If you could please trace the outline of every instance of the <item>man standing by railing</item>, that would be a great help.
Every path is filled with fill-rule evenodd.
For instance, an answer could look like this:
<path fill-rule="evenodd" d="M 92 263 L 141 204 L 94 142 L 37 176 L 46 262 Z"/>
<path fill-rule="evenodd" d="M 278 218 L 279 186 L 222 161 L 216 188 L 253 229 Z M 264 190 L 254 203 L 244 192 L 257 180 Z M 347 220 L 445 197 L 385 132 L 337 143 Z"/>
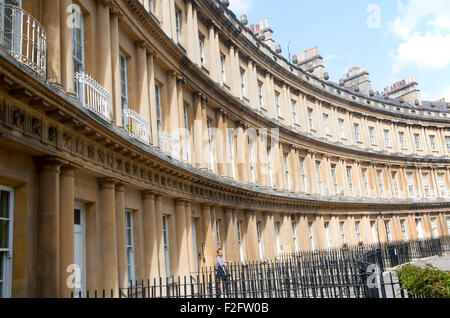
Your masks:
<path fill-rule="evenodd" d="M 227 284 L 225 284 L 225 289 L 224 286 L 224 280 L 226 280 L 227 281 L 230 275 L 231 274 L 227 271 L 226 264 L 231 262 L 228 262 L 224 261 L 223 256 L 222 249 L 219 248 L 217 251 L 217 258 L 216 262 L 217 268 L 216 279 L 219 283 L 220 288 L 221 298 L 226 297 L 228 291 L 227 288 Z"/>

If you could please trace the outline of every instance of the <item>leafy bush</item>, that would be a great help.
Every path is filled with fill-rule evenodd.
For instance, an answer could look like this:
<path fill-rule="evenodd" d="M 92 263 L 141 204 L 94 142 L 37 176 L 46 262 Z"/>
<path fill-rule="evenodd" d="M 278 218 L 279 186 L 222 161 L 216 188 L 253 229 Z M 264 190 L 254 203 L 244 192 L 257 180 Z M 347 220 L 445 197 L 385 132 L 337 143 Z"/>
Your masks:
<path fill-rule="evenodd" d="M 408 264 L 396 271 L 402 288 L 406 289 L 411 297 L 412 296 L 428 298 L 450 298 L 450 272 L 442 271 L 434 267 L 430 264 L 426 264 L 425 268 L 419 267 Z"/>

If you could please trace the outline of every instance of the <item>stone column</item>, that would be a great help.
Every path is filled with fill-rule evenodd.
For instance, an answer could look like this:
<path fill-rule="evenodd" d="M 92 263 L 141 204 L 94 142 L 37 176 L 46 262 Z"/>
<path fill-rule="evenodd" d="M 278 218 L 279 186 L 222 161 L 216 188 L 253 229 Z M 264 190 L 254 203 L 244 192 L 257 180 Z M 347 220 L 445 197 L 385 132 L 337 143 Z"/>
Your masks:
<path fill-rule="evenodd" d="M 187 147 L 186 147 L 188 135 L 185 133 L 187 128 L 189 127 L 185 127 L 184 112 L 184 104 L 183 85 L 187 83 L 185 79 L 180 75 L 176 78 L 177 103 L 178 123 L 179 123 L 177 136 L 179 136 L 180 144 L 180 154 L 183 159 L 187 161 L 188 160 L 187 151 Z"/>
<path fill-rule="evenodd" d="M 97 81 L 111 94 L 113 91 L 112 61 L 111 51 L 111 38 L 110 15 L 110 8 L 108 2 L 102 1 L 97 1 L 97 39 L 96 43 L 97 53 Z M 114 118 L 112 108 L 110 110 L 110 118 Z"/>
<path fill-rule="evenodd" d="M 68 267 L 74 263 L 74 204 L 75 200 L 74 177 L 74 168 L 71 166 L 64 166 L 61 170 L 59 182 L 59 187 L 60 225 L 59 223 L 60 231 L 60 298 L 71 298 L 71 292 L 75 291 L 67 285 L 67 279 L 74 273 L 70 272 L 67 272 Z"/>
<path fill-rule="evenodd" d="M 156 238 L 158 249 L 159 274 L 163 279 L 166 277 L 165 260 L 164 247 L 163 228 L 162 215 L 163 217 L 162 210 L 162 197 L 158 194 L 155 198 L 155 212 Z"/>
<path fill-rule="evenodd" d="M 155 208 L 155 197 L 153 193 L 146 191 L 142 193 L 143 197 L 143 204 L 144 214 L 143 212 L 144 232 L 144 279 L 147 278 L 152 280 L 159 277 L 158 262 L 158 245 L 156 231 Z"/>
<path fill-rule="evenodd" d="M 60 20 L 61 28 L 60 32 L 61 40 L 61 81 L 63 86 L 69 94 L 74 94 L 74 74 L 73 70 L 72 39 L 72 30 L 68 22 L 72 12 L 68 10 L 72 4 L 72 0 L 61 0 L 60 14 L 61 22 Z"/>
<path fill-rule="evenodd" d="M 61 0 L 41 0 L 41 21 L 47 33 L 47 79 L 50 83 L 61 85 L 61 13 Z"/>
<path fill-rule="evenodd" d="M 155 87 L 154 64 L 155 53 L 153 49 L 149 48 L 147 51 L 147 75 L 149 87 L 149 96 L 150 118 L 151 142 L 154 146 L 163 147 L 159 143 L 157 121 L 156 95 Z"/>
<path fill-rule="evenodd" d="M 203 106 L 203 100 L 202 102 L 203 97 L 201 93 L 197 92 L 194 96 L 194 107 L 195 112 L 194 131 L 194 148 L 195 156 L 194 164 L 196 168 L 204 168 L 205 164 L 203 156 L 203 116 L 202 112 Z"/>
<path fill-rule="evenodd" d="M 191 203 L 187 201 L 186 206 L 186 231 L 187 235 L 188 253 L 190 268 L 191 272 L 195 272 L 197 271 L 195 259 L 196 259 L 197 255 L 194 255 L 194 245 L 193 234 L 192 223 L 193 219 L 192 218 L 192 214 Z"/>
<path fill-rule="evenodd" d="M 178 252 L 177 250 L 178 269 L 177 274 L 181 277 L 189 277 L 190 273 L 189 250 L 187 233 L 186 214 L 186 202 L 181 200 L 176 200 L 176 221 L 177 243 Z"/>
<path fill-rule="evenodd" d="M 102 288 L 109 292 L 111 289 L 114 290 L 114 296 L 118 296 L 118 266 L 117 243 L 117 232 L 115 206 L 115 182 L 110 179 L 99 180 L 100 186 L 100 204 L 101 226 L 101 250 L 102 266 L 101 270 L 102 280 Z"/>
<path fill-rule="evenodd" d="M 204 265 L 209 267 L 215 265 L 216 245 L 216 241 L 214 241 L 214 234 L 213 236 L 215 230 L 214 226 L 215 218 L 212 217 L 212 207 L 205 205 L 202 210 L 202 214 L 203 234 L 205 250 L 204 253 Z"/>
<path fill-rule="evenodd" d="M 218 168 L 218 176 L 224 177 L 228 175 L 227 172 L 226 159 L 225 155 L 226 151 L 226 129 L 224 125 L 224 109 L 218 109 L 216 113 L 217 117 L 217 132 L 215 136 L 216 146 L 216 155 L 215 157 Z"/>
<path fill-rule="evenodd" d="M 275 227 L 274 216 L 273 212 L 266 212 L 265 215 L 264 239 L 265 244 L 263 245 L 266 247 L 265 251 L 265 255 L 267 259 L 271 260 L 275 258 L 277 255 L 277 251 L 275 233 Z"/>
<path fill-rule="evenodd" d="M 242 146 L 242 148 L 237 148 L 241 150 L 237 152 L 237 162 L 239 178 L 240 181 L 245 183 L 249 182 L 248 169 L 247 162 L 248 154 L 248 140 L 247 136 L 245 132 L 245 124 L 240 122 L 240 126 L 238 128 L 237 144 Z"/>
<path fill-rule="evenodd" d="M 168 78 L 168 104 L 169 108 L 168 115 L 169 117 L 165 119 L 169 123 L 168 128 L 168 133 L 175 138 L 179 137 L 175 134 L 177 128 L 180 127 L 179 122 L 178 110 L 177 89 L 177 75 L 175 71 L 169 71 L 167 76 Z"/>
<path fill-rule="evenodd" d="M 123 119 L 121 100 L 120 73 L 120 65 L 119 56 L 120 52 L 119 41 L 119 21 L 120 17 L 118 12 L 112 12 L 110 21 L 111 31 L 111 70 L 113 82 L 113 89 L 110 93 L 110 104 L 113 110 L 113 115 L 112 119 L 114 123 L 120 127 L 123 127 Z"/>
<path fill-rule="evenodd" d="M 232 208 L 227 208 L 225 211 L 225 245 L 224 243 L 225 251 L 225 256 L 226 260 L 230 261 L 235 262 L 239 261 L 239 247 L 237 241 L 237 228 L 236 221 L 234 217 L 234 212 Z"/>
<path fill-rule="evenodd" d="M 36 272 L 36 296 L 42 298 L 55 298 L 59 296 L 60 284 L 60 201 L 59 192 L 60 188 L 59 181 L 60 168 L 63 164 L 59 159 L 50 157 L 38 158 L 37 162 L 39 166 L 38 171 L 37 233 Z"/>
<path fill-rule="evenodd" d="M 258 242 L 256 224 L 256 216 L 254 211 L 247 211 L 246 214 L 246 231 L 245 236 L 246 240 L 247 260 L 250 261 L 255 261 L 259 260 L 258 249 Z"/>
<path fill-rule="evenodd" d="M 138 113 L 150 124 L 150 114 L 149 95 L 149 91 L 148 89 L 149 85 L 148 81 L 147 62 L 147 47 L 144 41 L 137 41 L 136 44 L 136 55 L 137 83 L 137 87 L 138 105 L 139 109 Z M 148 133 L 150 134 L 150 130 Z"/>
<path fill-rule="evenodd" d="M 118 270 L 119 288 L 128 288 L 128 270 L 127 266 L 126 243 L 125 220 L 125 190 L 124 185 L 118 184 L 115 188 L 115 211 L 117 246 L 118 266 Z"/>

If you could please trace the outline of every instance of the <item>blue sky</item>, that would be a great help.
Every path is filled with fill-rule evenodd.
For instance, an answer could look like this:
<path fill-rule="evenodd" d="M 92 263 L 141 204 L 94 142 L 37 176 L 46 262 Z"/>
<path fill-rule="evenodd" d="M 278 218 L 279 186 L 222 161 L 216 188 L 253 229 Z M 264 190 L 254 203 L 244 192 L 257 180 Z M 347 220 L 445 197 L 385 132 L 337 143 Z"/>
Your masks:
<path fill-rule="evenodd" d="M 287 47 L 289 42 L 291 56 L 313 47 L 318 46 L 331 80 L 338 82 L 352 65 L 365 65 L 371 77 L 373 89 L 381 91 L 386 87 L 411 75 L 415 76 L 424 100 L 436 100 L 444 97 L 450 103 L 450 0 L 280 0 L 230 0 L 230 8 L 238 18 L 244 13 L 248 16 L 249 24 L 259 24 L 259 19 L 267 17 L 276 43 L 282 46 L 284 56 L 288 57 Z"/>

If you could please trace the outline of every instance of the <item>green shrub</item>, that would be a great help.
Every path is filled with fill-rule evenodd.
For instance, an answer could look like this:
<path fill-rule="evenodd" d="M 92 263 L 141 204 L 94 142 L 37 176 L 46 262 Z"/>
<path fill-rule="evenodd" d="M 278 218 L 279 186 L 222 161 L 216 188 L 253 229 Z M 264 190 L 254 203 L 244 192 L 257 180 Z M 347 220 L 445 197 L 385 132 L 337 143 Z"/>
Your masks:
<path fill-rule="evenodd" d="M 428 264 L 423 268 L 409 264 L 396 271 L 402 288 L 407 289 L 409 296 L 414 296 L 428 298 L 450 298 L 450 272 L 442 271 L 434 267 L 430 264 Z"/>

